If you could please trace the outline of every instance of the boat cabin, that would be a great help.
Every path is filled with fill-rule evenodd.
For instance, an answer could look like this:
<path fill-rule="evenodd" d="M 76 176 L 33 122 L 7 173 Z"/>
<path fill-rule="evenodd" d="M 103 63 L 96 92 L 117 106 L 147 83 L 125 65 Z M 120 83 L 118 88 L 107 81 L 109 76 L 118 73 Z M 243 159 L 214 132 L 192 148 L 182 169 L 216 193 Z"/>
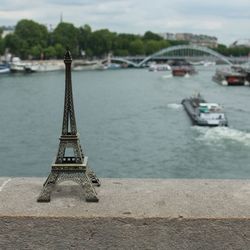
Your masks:
<path fill-rule="evenodd" d="M 199 111 L 202 113 L 215 112 L 219 112 L 223 109 L 216 103 L 200 103 L 199 106 Z"/>
<path fill-rule="evenodd" d="M 200 117 L 209 121 L 210 119 L 210 123 L 213 120 L 220 120 L 225 119 L 225 115 L 222 110 L 221 106 L 215 103 L 200 103 L 199 107 Z"/>

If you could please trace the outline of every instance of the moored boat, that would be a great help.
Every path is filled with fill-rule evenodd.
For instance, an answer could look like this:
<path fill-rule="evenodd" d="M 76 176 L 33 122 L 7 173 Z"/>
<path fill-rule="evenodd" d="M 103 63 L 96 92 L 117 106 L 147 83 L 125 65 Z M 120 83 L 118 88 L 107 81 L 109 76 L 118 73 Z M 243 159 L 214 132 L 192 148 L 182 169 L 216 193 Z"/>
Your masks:
<path fill-rule="evenodd" d="M 222 85 L 236 86 L 243 85 L 249 85 L 249 82 L 247 81 L 247 77 L 246 73 L 235 69 L 236 68 L 230 67 L 232 68 L 217 69 L 212 79 L 216 82 Z"/>
<path fill-rule="evenodd" d="M 102 66 L 106 67 L 104 68 L 107 69 L 121 69 L 121 67 L 122 69 L 121 64 L 115 63 L 108 63 Z"/>
<path fill-rule="evenodd" d="M 23 61 L 19 58 L 18 57 L 14 57 L 11 62 L 10 64 L 10 68 L 11 72 L 18 73 L 23 73 L 42 72 L 53 71 L 62 70 L 64 69 L 64 65 L 60 61 L 54 60 L 41 60 L 37 61 L 33 60 L 27 61 Z"/>
<path fill-rule="evenodd" d="M 198 95 L 191 97 L 183 99 L 182 102 L 181 102 L 190 118 L 192 120 L 193 124 L 201 126 L 228 126 L 228 122 L 225 114 L 222 108 L 219 104 L 215 103 L 209 103 L 205 101 L 203 97 L 199 94 Z"/>
<path fill-rule="evenodd" d="M 79 71 L 83 71 L 87 70 L 85 71 L 92 70 L 101 70 L 105 69 L 104 65 L 101 62 L 97 61 L 79 61 L 74 63 L 72 68 L 74 69 L 72 70 Z"/>
<path fill-rule="evenodd" d="M 0 64 L 0 74 L 7 73 L 11 72 L 10 71 L 10 68 L 8 64 Z"/>
<path fill-rule="evenodd" d="M 245 78 L 245 85 L 249 85 L 250 83 L 250 69 L 249 65 L 235 65 L 230 67 L 232 68 L 232 69 L 240 73 L 244 74 Z"/>
<path fill-rule="evenodd" d="M 64 64 L 57 60 L 48 60 L 46 61 L 37 61 L 33 62 L 31 66 L 30 66 L 32 71 L 35 72 L 46 72 L 55 71 L 59 71 L 64 69 Z"/>
<path fill-rule="evenodd" d="M 17 73 L 22 72 L 22 73 L 26 72 L 26 68 L 25 68 L 27 65 L 28 64 L 22 61 L 21 60 L 19 57 L 13 57 L 11 62 L 10 63 L 10 71 L 14 73 Z"/>

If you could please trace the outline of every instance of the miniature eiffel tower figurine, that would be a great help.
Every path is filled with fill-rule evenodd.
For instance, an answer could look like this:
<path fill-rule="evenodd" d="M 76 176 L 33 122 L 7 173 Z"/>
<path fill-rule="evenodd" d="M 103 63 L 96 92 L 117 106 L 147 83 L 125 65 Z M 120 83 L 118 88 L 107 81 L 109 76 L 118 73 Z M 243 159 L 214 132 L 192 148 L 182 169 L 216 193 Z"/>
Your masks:
<path fill-rule="evenodd" d="M 71 180 L 76 182 L 84 188 L 85 192 L 85 197 L 86 201 L 91 202 L 97 202 L 98 200 L 97 195 L 93 186 L 92 183 L 94 183 L 99 186 L 100 182 L 92 170 L 88 167 L 87 162 L 87 157 L 83 153 L 80 143 L 79 136 L 77 130 L 74 109 L 72 88 L 71 75 L 71 66 L 72 60 L 71 55 L 69 49 L 65 54 L 64 61 L 66 69 L 65 78 L 65 89 L 64 112 L 62 130 L 62 134 L 60 140 L 58 152 L 55 161 L 52 165 L 51 173 L 49 175 L 43 186 L 41 193 L 37 200 L 39 202 L 49 202 L 50 200 L 51 193 L 56 184 L 63 181 Z M 70 150 L 72 151 L 72 155 L 68 156 L 65 155 Z"/>

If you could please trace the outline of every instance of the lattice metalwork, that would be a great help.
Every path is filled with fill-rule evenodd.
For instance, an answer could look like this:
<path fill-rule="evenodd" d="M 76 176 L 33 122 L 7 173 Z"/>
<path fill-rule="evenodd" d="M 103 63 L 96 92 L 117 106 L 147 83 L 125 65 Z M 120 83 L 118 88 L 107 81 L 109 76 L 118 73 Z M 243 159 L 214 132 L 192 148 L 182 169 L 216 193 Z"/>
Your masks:
<path fill-rule="evenodd" d="M 150 60 L 155 57 L 160 56 L 164 54 L 167 55 L 165 54 L 175 57 L 181 56 L 188 57 L 193 57 L 206 55 L 210 55 L 221 60 L 230 65 L 232 65 L 232 63 L 224 56 L 209 48 L 191 44 L 192 45 L 181 45 L 169 47 L 161 50 L 147 57 L 138 64 L 138 66 L 142 66 L 143 65 Z"/>
<path fill-rule="evenodd" d="M 80 185 L 83 189 L 84 197 L 85 195 L 85 200 L 89 202 L 97 202 L 98 200 L 97 194 L 91 182 L 91 180 L 89 176 L 81 171 L 78 172 L 74 171 L 75 172 L 70 171 L 66 172 L 67 171 L 51 171 L 51 172 L 48 177 L 44 184 L 42 191 L 37 201 L 40 202 L 50 202 L 51 194 L 51 193 L 55 187 L 55 185 L 60 183 L 64 181 L 70 181 L 68 180 L 75 182 Z"/>
<path fill-rule="evenodd" d="M 85 197 L 86 201 L 93 202 L 98 201 L 97 195 L 95 190 L 93 184 L 100 186 L 100 181 L 96 176 L 93 170 L 90 169 L 87 163 L 87 156 L 84 155 L 80 142 L 79 136 L 77 130 L 74 108 L 73 99 L 72 85 L 71 74 L 71 67 L 72 59 L 69 50 L 65 54 L 64 60 L 65 66 L 65 88 L 64 111 L 62 129 L 62 134 L 61 134 L 58 152 L 54 163 L 52 165 L 51 172 L 48 177 L 44 184 L 40 195 L 37 200 L 39 202 L 49 202 L 50 200 L 51 193 L 56 184 L 63 181 L 71 180 L 77 183 L 84 188 L 85 192 Z M 71 149 L 73 153 L 70 155 L 66 155 L 67 149 Z"/>

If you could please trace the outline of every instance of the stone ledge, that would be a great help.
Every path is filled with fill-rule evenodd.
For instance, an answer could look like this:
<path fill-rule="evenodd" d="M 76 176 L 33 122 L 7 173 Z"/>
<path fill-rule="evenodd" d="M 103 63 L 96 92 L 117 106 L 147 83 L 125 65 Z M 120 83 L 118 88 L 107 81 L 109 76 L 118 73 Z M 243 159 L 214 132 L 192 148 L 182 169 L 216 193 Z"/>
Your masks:
<path fill-rule="evenodd" d="M 195 219 L 200 218 L 227 219 L 250 219 L 250 180 L 213 180 L 191 179 L 101 179 L 102 187 L 95 187 L 100 199 L 98 203 L 87 203 L 84 198 L 84 194 L 79 186 L 72 183 L 63 183 L 57 186 L 54 192 L 50 203 L 37 203 L 36 199 L 40 192 L 45 178 L 14 178 L 2 177 L 0 180 L 0 216 L 70 217 L 93 218 L 97 217 L 124 218 L 191 218 Z"/>
<path fill-rule="evenodd" d="M 37 203 L 36 199 L 46 178 L 0 178 L 0 249 L 89 249 L 132 249 L 193 250 L 197 249 L 212 250 L 224 250 L 233 249 L 250 250 L 250 180 L 227 180 L 145 179 L 101 179 L 103 185 L 96 189 L 100 199 L 99 203 L 86 203 L 80 187 L 71 183 L 61 183 L 54 192 L 50 203 Z"/>

